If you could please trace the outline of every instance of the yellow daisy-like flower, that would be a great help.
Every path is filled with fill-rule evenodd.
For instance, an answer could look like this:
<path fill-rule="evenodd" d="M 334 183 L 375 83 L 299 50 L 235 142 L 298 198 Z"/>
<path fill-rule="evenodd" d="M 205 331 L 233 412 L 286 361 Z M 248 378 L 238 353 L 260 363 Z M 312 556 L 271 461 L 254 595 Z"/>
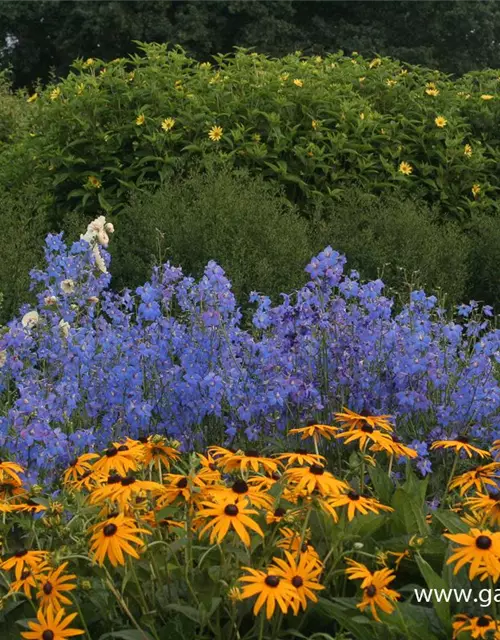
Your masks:
<path fill-rule="evenodd" d="M 431 446 L 431 450 L 442 448 L 452 448 L 457 454 L 464 451 L 470 459 L 474 452 L 482 458 L 487 457 L 491 457 L 491 454 L 487 451 L 479 448 L 471 444 L 466 436 L 459 436 L 452 440 L 441 440 L 433 442 Z"/>
<path fill-rule="evenodd" d="M 457 543 L 462 547 L 453 549 L 454 552 L 447 561 L 447 565 L 456 562 L 453 573 L 456 575 L 460 569 L 466 564 L 470 563 L 469 572 L 469 579 L 473 579 L 476 575 L 480 575 L 480 579 L 487 576 L 492 576 L 495 580 L 500 574 L 500 532 L 493 533 L 488 530 L 481 530 L 473 527 L 468 534 L 464 533 L 454 534 L 442 534 L 456 544 Z"/>
<path fill-rule="evenodd" d="M 45 614 L 42 609 L 38 609 L 36 622 L 28 620 L 27 624 L 30 630 L 29 631 L 21 632 L 21 636 L 27 640 L 66 640 L 71 637 L 84 634 L 84 631 L 74 628 L 68 628 L 78 613 L 73 613 L 67 616 L 64 609 L 59 610 L 56 614 L 50 609 Z"/>
<path fill-rule="evenodd" d="M 456 633 L 461 635 L 462 633 L 469 632 L 472 639 L 482 639 L 491 638 L 490 632 L 496 631 L 498 628 L 498 623 L 488 615 L 481 615 L 483 616 L 473 617 L 463 616 L 459 621 L 456 616 L 454 625 L 458 622 L 457 627 L 454 626 L 454 630 L 456 629 Z"/>
<path fill-rule="evenodd" d="M 90 504 L 101 504 L 107 500 L 117 504 L 123 510 L 130 506 L 133 499 L 141 498 L 145 497 L 148 493 L 161 493 L 164 489 L 162 484 L 150 481 L 140 480 L 131 475 L 124 477 L 116 474 L 108 477 L 106 485 L 98 488 L 91 493 L 89 499 Z"/>
<path fill-rule="evenodd" d="M 99 455 L 95 453 L 85 453 L 72 460 L 69 466 L 65 471 L 63 475 L 63 480 L 64 484 L 67 484 L 78 479 L 77 478 L 92 468 L 92 461 L 99 457 Z"/>
<path fill-rule="evenodd" d="M 389 435 L 389 440 L 384 440 L 382 444 L 375 443 L 370 447 L 370 451 L 377 452 L 385 452 L 389 456 L 414 458 L 418 457 L 417 451 L 399 442 L 398 438 L 392 434 Z"/>
<path fill-rule="evenodd" d="M 314 423 L 308 425 L 304 427 L 291 429 L 287 435 L 300 434 L 302 440 L 309 438 L 317 439 L 319 435 L 323 437 L 329 441 L 335 433 L 339 431 L 339 428 L 331 425 L 319 424 Z"/>
<path fill-rule="evenodd" d="M 440 128 L 444 128 L 447 124 L 447 119 L 443 116 L 437 116 L 434 121 L 437 127 Z"/>
<path fill-rule="evenodd" d="M 311 121 L 311 125 L 314 130 L 317 130 L 319 126 L 319 121 L 314 119 Z"/>
<path fill-rule="evenodd" d="M 471 190 L 472 194 L 476 199 L 479 195 L 481 191 L 481 186 L 478 184 L 476 183 L 472 186 Z"/>
<path fill-rule="evenodd" d="M 362 580 L 361 587 L 363 594 L 362 602 L 356 606 L 362 611 L 369 607 L 375 620 L 381 621 L 376 608 L 378 608 L 390 615 L 394 610 L 394 603 L 401 595 L 397 592 L 388 588 L 388 586 L 396 577 L 392 570 L 385 568 L 372 573 L 363 565 L 352 560 L 348 559 L 347 562 L 350 566 L 346 570 L 349 580 Z"/>
<path fill-rule="evenodd" d="M 28 599 L 32 599 L 32 590 L 36 589 L 41 579 L 45 577 L 46 573 L 50 571 L 50 567 L 47 562 L 43 562 L 36 567 L 25 567 L 22 571 L 19 579 L 11 582 L 9 593 L 15 593 L 24 592 L 24 593 Z"/>
<path fill-rule="evenodd" d="M 65 562 L 58 568 L 47 574 L 39 584 L 40 588 L 37 594 L 37 598 L 43 611 L 47 613 L 50 608 L 56 613 L 61 609 L 63 604 L 70 605 L 72 604 L 71 600 L 64 594 L 75 589 L 78 586 L 70 581 L 76 580 L 76 575 L 72 574 L 62 575 L 69 562 Z"/>
<path fill-rule="evenodd" d="M 256 450 L 247 449 L 246 451 L 229 455 L 224 460 L 218 461 L 222 470 L 229 473 L 237 471 L 244 473 L 244 472 L 252 470 L 256 473 L 261 469 L 268 473 L 276 472 L 282 466 L 280 462 L 271 458 L 263 456 Z"/>
<path fill-rule="evenodd" d="M 0 563 L 0 569 L 5 571 L 14 570 L 16 580 L 20 580 L 22 573 L 25 568 L 36 569 L 48 560 L 49 552 L 47 551 L 31 551 L 24 549 L 16 552 L 9 558 Z"/>
<path fill-rule="evenodd" d="M 276 547 L 292 552 L 296 555 L 305 555 L 313 559 L 317 566 L 323 567 L 323 564 L 316 550 L 311 543 L 309 539 L 310 534 L 310 530 L 306 531 L 305 541 L 302 538 L 302 534 L 288 527 L 283 527 L 279 530 L 282 537 L 276 543 Z"/>
<path fill-rule="evenodd" d="M 297 451 L 277 455 L 276 459 L 284 462 L 287 466 L 298 465 L 302 466 L 316 464 L 325 465 L 325 459 L 322 455 L 311 453 L 304 449 L 298 449 Z"/>
<path fill-rule="evenodd" d="M 171 117 L 164 119 L 161 124 L 161 128 L 165 131 L 167 132 L 171 130 L 174 127 L 175 123 L 175 119 Z"/>
<path fill-rule="evenodd" d="M 180 452 L 175 447 L 169 446 L 164 438 L 148 438 L 144 444 L 144 456 L 143 463 L 147 466 L 155 464 L 156 465 L 163 465 L 169 471 L 171 464 L 177 461 L 181 456 Z"/>
<path fill-rule="evenodd" d="M 258 595 L 253 610 L 255 617 L 264 605 L 266 605 L 266 618 L 270 620 L 275 610 L 277 604 L 283 614 L 286 614 L 292 599 L 295 595 L 294 588 L 288 580 L 282 578 L 274 573 L 272 568 L 267 572 L 256 570 L 249 567 L 242 567 L 249 575 L 242 576 L 239 580 L 244 583 L 248 583 L 242 588 L 241 595 L 243 599 L 250 598 Z"/>
<path fill-rule="evenodd" d="M 436 96 L 439 94 L 439 90 L 436 88 L 427 88 L 425 91 L 426 94 L 432 96 Z"/>
<path fill-rule="evenodd" d="M 57 99 L 61 94 L 61 89 L 58 87 L 57 87 L 53 89 L 50 94 L 50 99 L 53 101 Z"/>
<path fill-rule="evenodd" d="M 215 541 L 220 544 L 230 529 L 234 530 L 242 541 L 245 546 L 249 547 L 251 543 L 251 539 L 247 529 L 252 530 L 263 538 L 264 534 L 260 526 L 249 516 L 258 514 L 256 511 L 248 508 L 240 503 L 236 504 L 203 502 L 202 507 L 198 513 L 198 517 L 203 518 L 212 518 L 199 532 L 200 537 L 211 528 L 210 539 L 210 544 L 214 544 Z"/>
<path fill-rule="evenodd" d="M 151 535 L 151 531 L 137 527 L 135 519 L 121 514 L 94 525 L 89 529 L 92 533 L 90 551 L 96 561 L 101 567 L 104 563 L 107 556 L 113 566 L 124 565 L 125 563 L 124 553 L 138 559 L 139 555 L 137 551 L 132 545 L 136 545 L 140 548 L 144 548 L 144 543 L 138 534 L 142 533 L 147 535 Z"/>
<path fill-rule="evenodd" d="M 338 495 L 343 491 L 348 490 L 348 485 L 343 481 L 336 478 L 321 465 L 315 464 L 305 467 L 293 468 L 288 469 L 285 473 L 285 478 L 291 483 L 295 485 L 294 489 L 298 492 L 305 490 L 309 495 L 316 491 L 325 496 Z"/>
<path fill-rule="evenodd" d="M 473 153 L 472 146 L 469 144 L 465 144 L 464 149 L 464 154 L 465 156 L 470 158 L 471 157 Z"/>
<path fill-rule="evenodd" d="M 349 522 L 353 520 L 357 512 L 365 516 L 369 512 L 378 514 L 381 511 L 394 511 L 391 507 L 386 506 L 382 504 L 375 499 L 362 496 L 350 489 L 347 493 L 328 498 L 324 501 L 331 509 L 340 508 L 347 505 L 347 514 Z"/>
<path fill-rule="evenodd" d="M 388 415 L 371 415 L 365 411 L 357 413 L 346 408 L 344 408 L 343 412 L 334 414 L 337 421 L 351 429 L 365 425 L 369 425 L 373 428 L 381 428 L 392 433 L 393 429 L 389 421 L 392 416 Z"/>
<path fill-rule="evenodd" d="M 86 68 L 87 68 L 93 65 L 95 61 L 93 58 L 89 58 L 83 63 L 83 67 Z"/>
<path fill-rule="evenodd" d="M 285 579 L 290 583 L 295 590 L 291 599 L 290 605 L 295 615 L 297 615 L 301 607 L 305 612 L 309 600 L 316 602 L 319 600 L 314 592 L 326 588 L 317 582 L 322 571 L 322 567 L 317 565 L 313 558 L 306 555 L 302 554 L 297 562 L 293 554 L 285 550 L 286 561 L 277 557 L 272 558 L 275 566 L 271 566 L 269 570 L 276 575 Z"/>
<path fill-rule="evenodd" d="M 381 58 L 374 58 L 369 64 L 369 68 L 372 69 L 377 67 L 381 65 L 382 63 L 382 62 Z"/>
<path fill-rule="evenodd" d="M 117 441 L 105 451 L 101 458 L 94 463 L 93 470 L 104 475 L 110 475 L 113 470 L 117 473 L 124 476 L 130 471 L 136 471 L 139 463 L 143 460 L 144 450 L 137 446 L 117 443 Z"/>
<path fill-rule="evenodd" d="M 480 97 L 482 100 L 487 101 L 491 100 L 495 97 L 493 95 L 489 94 L 483 94 Z"/>
<path fill-rule="evenodd" d="M 261 490 L 261 488 L 252 486 L 242 479 L 237 479 L 230 487 L 222 486 L 214 486 L 207 488 L 207 492 L 214 501 L 224 503 L 233 503 L 239 505 L 247 501 L 251 505 L 260 508 L 270 509 L 274 499 L 269 495 Z"/>
<path fill-rule="evenodd" d="M 469 489 L 474 488 L 478 491 L 480 491 L 487 485 L 494 488 L 497 486 L 496 479 L 500 477 L 500 463 L 496 462 L 492 462 L 492 463 L 482 466 L 477 467 L 460 475 L 455 477 L 450 483 L 449 488 L 451 489 L 460 488 L 460 495 L 463 496 Z"/>
<path fill-rule="evenodd" d="M 22 481 L 18 474 L 24 473 L 24 468 L 20 465 L 16 463 L 4 460 L 0 460 L 0 483 L 4 483 L 6 482 L 14 484 L 16 486 L 22 486 Z"/>
<path fill-rule="evenodd" d="M 405 161 L 402 161 L 399 166 L 399 167 L 398 171 L 403 174 L 406 175 L 411 175 L 413 171 L 413 169 L 412 165 Z"/>
<path fill-rule="evenodd" d="M 223 136 L 223 128 L 215 125 L 209 130 L 208 135 L 209 139 L 214 142 L 216 142 L 220 141 Z"/>
<path fill-rule="evenodd" d="M 303 87 L 304 83 L 303 80 L 299 79 L 294 79 L 293 82 L 294 85 L 300 88 Z"/>
<path fill-rule="evenodd" d="M 487 521 L 491 526 L 498 526 L 500 523 L 500 496 L 497 495 L 493 496 L 487 493 L 478 493 L 477 495 L 467 499 L 465 502 L 465 506 L 471 509 L 474 514 L 482 517 L 482 519 Z"/>
<path fill-rule="evenodd" d="M 87 182 L 88 186 L 95 189 L 100 189 L 102 185 L 101 181 L 95 176 L 89 176 Z"/>
<path fill-rule="evenodd" d="M 38 93 L 35 92 L 35 93 L 30 96 L 27 100 L 28 103 L 32 103 L 36 101 L 39 98 Z"/>
<path fill-rule="evenodd" d="M 145 121 L 145 115 L 141 113 L 137 116 L 135 121 L 136 125 L 140 126 L 144 125 Z"/>

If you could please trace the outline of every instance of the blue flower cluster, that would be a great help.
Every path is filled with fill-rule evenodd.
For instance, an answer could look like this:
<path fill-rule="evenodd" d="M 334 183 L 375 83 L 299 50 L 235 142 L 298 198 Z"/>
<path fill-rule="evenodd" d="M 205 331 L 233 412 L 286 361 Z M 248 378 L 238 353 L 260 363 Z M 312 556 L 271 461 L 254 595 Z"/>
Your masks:
<path fill-rule="evenodd" d="M 257 305 L 250 328 L 246 328 L 224 271 L 211 261 L 199 282 L 168 263 L 153 270 L 151 280 L 135 291 L 110 291 L 109 255 L 103 247 L 98 254 L 85 238 L 67 248 L 61 235 L 49 235 L 46 241 L 46 269 L 31 274 L 38 301 L 36 310 L 25 307 L 5 328 L 0 339 L 0 390 L 4 407 L 0 421 L 0 447 L 28 469 L 32 483 L 84 450 L 101 449 L 120 436 L 138 437 L 150 433 L 167 433 L 189 447 L 205 442 L 237 442 L 269 438 L 311 420 L 329 421 L 341 407 L 395 415 L 398 432 L 418 450 L 417 466 L 424 475 L 431 470 L 428 445 L 432 439 L 466 433 L 486 442 L 500 435 L 500 389 L 495 372 L 500 360 L 500 331 L 491 328 L 490 308 L 479 309 L 476 303 L 461 306 L 455 319 L 448 316 L 434 297 L 414 291 L 410 302 L 397 311 L 392 300 L 383 295 L 383 281 L 361 282 L 357 272 L 345 273 L 345 258 L 328 247 L 306 266 L 311 280 L 300 290 L 284 297 L 275 307 L 269 298 L 253 293 L 250 300 Z"/>

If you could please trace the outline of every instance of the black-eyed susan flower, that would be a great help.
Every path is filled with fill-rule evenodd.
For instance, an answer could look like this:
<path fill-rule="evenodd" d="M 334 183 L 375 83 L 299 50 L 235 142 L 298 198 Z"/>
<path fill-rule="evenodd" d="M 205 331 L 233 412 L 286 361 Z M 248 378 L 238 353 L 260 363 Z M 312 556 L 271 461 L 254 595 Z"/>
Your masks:
<path fill-rule="evenodd" d="M 453 635 L 453 639 L 457 637 L 464 626 L 468 624 L 470 617 L 468 614 L 458 614 L 454 616 L 452 624 Z"/>
<path fill-rule="evenodd" d="M 223 136 L 223 128 L 219 126 L 215 125 L 209 130 L 208 135 L 209 139 L 214 142 L 216 142 L 220 141 Z"/>
<path fill-rule="evenodd" d="M 316 492 L 324 496 L 331 495 L 337 495 L 348 489 L 348 485 L 343 481 L 338 479 L 329 472 L 321 465 L 314 464 L 306 467 L 290 468 L 285 472 L 285 477 L 289 483 L 293 483 L 295 491 L 305 490 L 309 494 Z"/>
<path fill-rule="evenodd" d="M 389 415 L 371 415 L 366 411 L 359 413 L 357 413 L 344 407 L 343 411 L 335 414 L 335 419 L 350 430 L 367 425 L 371 426 L 374 429 L 382 429 L 386 431 L 392 432 L 393 428 L 389 420 L 393 417 Z"/>
<path fill-rule="evenodd" d="M 370 442 L 379 446 L 380 451 L 384 449 L 389 452 L 393 452 L 393 442 L 390 434 L 374 429 L 374 427 L 368 424 L 363 424 L 361 426 L 336 434 L 335 438 L 340 439 L 345 438 L 344 443 L 346 445 L 352 442 L 358 441 L 360 450 L 364 451 L 369 441 Z"/>
<path fill-rule="evenodd" d="M 296 616 L 301 608 L 305 611 L 309 600 L 317 602 L 318 598 L 314 592 L 325 588 L 318 581 L 320 575 L 322 571 L 322 567 L 318 565 L 312 557 L 302 554 L 297 562 L 294 557 L 290 552 L 285 550 L 286 561 L 280 558 L 274 557 L 273 562 L 275 566 L 271 566 L 269 570 L 275 574 L 289 581 L 294 589 L 293 596 L 290 601 L 290 605 Z"/>
<path fill-rule="evenodd" d="M 22 481 L 18 474 L 24 473 L 24 468 L 20 465 L 16 463 L 4 460 L 0 460 L 0 483 L 11 483 L 17 486 L 22 486 Z"/>
<path fill-rule="evenodd" d="M 491 455 L 488 451 L 481 449 L 470 443 L 469 439 L 465 436 L 458 436 L 457 438 L 448 440 L 439 440 L 432 443 L 431 450 L 443 448 L 448 449 L 453 449 L 456 453 L 465 452 L 470 459 L 474 452 L 482 458 L 491 457 Z"/>
<path fill-rule="evenodd" d="M 309 438 L 312 438 L 318 442 L 319 437 L 323 437 L 329 441 L 335 433 L 339 431 L 339 428 L 331 425 L 311 423 L 304 427 L 291 429 L 288 433 L 289 435 L 300 434 L 302 440 Z"/>
<path fill-rule="evenodd" d="M 151 535 L 150 531 L 138 527 L 134 519 L 121 514 L 92 526 L 90 530 L 92 534 L 90 550 L 96 562 L 102 567 L 107 556 L 113 566 L 124 565 L 125 563 L 124 553 L 138 559 L 139 555 L 133 544 L 141 548 L 145 545 L 139 535 L 141 534 Z"/>
<path fill-rule="evenodd" d="M 277 455 L 276 459 L 284 462 L 286 466 L 298 465 L 302 466 L 316 464 L 325 465 L 325 458 L 322 456 L 308 451 L 304 449 L 297 449 L 296 451 Z"/>
<path fill-rule="evenodd" d="M 131 447 L 126 444 L 113 443 L 113 446 L 107 449 L 101 457 L 93 465 L 93 470 L 106 475 L 111 475 L 113 471 L 124 476 L 130 471 L 136 471 L 141 457 L 141 450 L 137 447 Z"/>
<path fill-rule="evenodd" d="M 180 453 L 176 448 L 169 446 L 164 438 L 156 439 L 149 439 L 144 444 L 144 455 L 143 462 L 146 466 L 153 465 L 163 465 L 167 471 L 169 471 L 172 463 L 173 463 L 180 459 Z"/>
<path fill-rule="evenodd" d="M 171 130 L 175 125 L 175 119 L 171 117 L 165 118 L 167 119 L 162 120 L 161 126 L 162 130 L 167 132 Z"/>
<path fill-rule="evenodd" d="M 500 533 L 494 533 L 487 530 L 481 530 L 473 527 L 468 534 L 464 533 L 454 534 L 447 533 L 443 535 L 456 544 L 462 545 L 458 549 L 454 548 L 453 553 L 447 561 L 447 564 L 456 563 L 454 569 L 454 574 L 457 574 L 461 567 L 469 563 L 469 578 L 473 579 L 476 575 L 497 577 L 500 576 Z"/>
<path fill-rule="evenodd" d="M 462 619 L 459 628 L 459 633 L 461 634 L 467 632 L 469 633 L 472 639 L 483 639 L 492 637 L 491 632 L 496 631 L 499 627 L 499 623 L 494 620 L 490 615 L 482 615 L 475 617 L 467 617 L 467 619 Z"/>
<path fill-rule="evenodd" d="M 395 434 L 389 434 L 390 442 L 384 439 L 383 444 L 375 443 L 370 447 L 370 451 L 377 452 L 385 452 L 389 456 L 414 458 L 418 457 L 417 451 L 401 443 Z"/>
<path fill-rule="evenodd" d="M 282 527 L 280 531 L 281 538 L 276 543 L 276 547 L 298 554 L 305 555 L 313 560 L 317 565 L 322 567 L 323 564 L 316 550 L 310 542 L 310 530 L 306 531 L 305 539 L 302 539 L 302 533 L 294 530 L 288 527 Z"/>
<path fill-rule="evenodd" d="M 82 474 L 75 480 L 68 482 L 68 487 L 74 490 L 79 491 L 85 490 L 90 491 L 95 488 L 105 483 L 107 479 L 105 475 L 90 469 Z"/>
<path fill-rule="evenodd" d="M 249 449 L 243 452 L 237 452 L 226 457 L 218 463 L 223 471 L 228 473 L 237 472 L 244 473 L 251 470 L 256 473 L 262 470 L 269 473 L 277 471 L 281 466 L 280 462 L 271 458 L 261 455 L 258 451 Z"/>
<path fill-rule="evenodd" d="M 444 128 L 447 124 L 447 119 L 443 116 L 437 116 L 434 121 L 436 126 L 439 128 Z"/>
<path fill-rule="evenodd" d="M 277 507 L 276 509 L 267 511 L 266 514 L 266 524 L 270 525 L 279 523 L 286 519 L 290 519 L 294 517 L 294 513 L 297 513 L 297 511 L 289 511 L 283 507 Z"/>
<path fill-rule="evenodd" d="M 16 552 L 9 558 L 5 560 L 0 564 L 0 569 L 7 571 L 14 569 L 16 580 L 20 579 L 22 572 L 24 568 L 33 568 L 35 569 L 48 559 L 49 553 L 48 551 L 42 551 L 22 549 Z"/>
<path fill-rule="evenodd" d="M 346 493 L 331 497 L 324 500 L 332 509 L 340 508 L 346 506 L 347 508 L 347 516 L 349 521 L 352 521 L 357 513 L 365 515 L 369 512 L 377 514 L 381 511 L 394 511 L 391 507 L 383 505 L 375 499 L 363 496 L 351 489 Z"/>
<path fill-rule="evenodd" d="M 9 593 L 14 593 L 23 592 L 29 600 L 32 598 L 32 590 L 36 589 L 39 583 L 46 575 L 50 571 L 50 567 L 47 562 L 42 562 L 36 567 L 26 567 L 23 569 L 19 578 L 11 582 Z"/>
<path fill-rule="evenodd" d="M 27 640 L 66 640 L 71 637 L 84 634 L 83 630 L 68 627 L 78 614 L 74 613 L 66 616 L 65 609 L 60 609 L 56 614 L 51 609 L 44 613 L 42 609 L 38 609 L 36 621 L 28 620 L 27 623 L 30 631 L 21 632 L 21 636 Z"/>
<path fill-rule="evenodd" d="M 263 606 L 266 605 L 266 618 L 270 620 L 275 610 L 277 604 L 283 614 L 287 613 L 291 600 L 294 595 L 294 589 L 288 580 L 284 579 L 270 571 L 268 572 L 256 570 L 249 567 L 242 567 L 250 575 L 245 575 L 239 578 L 240 582 L 247 583 L 242 587 L 241 594 L 242 599 L 251 598 L 258 595 L 253 608 L 254 615 L 257 615 Z"/>
<path fill-rule="evenodd" d="M 62 608 L 62 605 L 71 605 L 71 600 L 65 594 L 68 592 L 76 589 L 76 584 L 72 581 L 76 580 L 76 575 L 72 574 L 63 574 L 69 563 L 65 562 L 58 568 L 51 571 L 40 580 L 38 593 L 36 594 L 41 608 L 46 613 L 51 607 L 55 613 Z"/>
<path fill-rule="evenodd" d="M 89 497 L 90 504 L 100 504 L 107 500 L 116 503 L 122 510 L 131 505 L 131 501 L 149 494 L 157 494 L 163 492 L 164 488 L 160 483 L 138 479 L 131 475 L 123 477 L 119 475 L 113 475 L 108 478 L 107 483 L 93 491 Z"/>
<path fill-rule="evenodd" d="M 362 602 L 356 605 L 362 611 L 369 607 L 375 620 L 380 621 L 377 608 L 390 615 L 395 610 L 394 602 L 401 597 L 397 591 L 389 589 L 388 586 L 396 577 L 393 571 L 387 568 L 381 569 L 372 573 L 362 564 L 349 559 L 347 562 L 349 566 L 346 570 L 349 580 L 362 580 L 361 585 L 363 592 Z"/>
<path fill-rule="evenodd" d="M 492 495 L 485 493 L 478 493 L 477 495 L 466 499 L 465 506 L 472 510 L 474 514 L 479 515 L 482 521 L 486 521 L 492 526 L 496 526 L 500 525 L 500 494 Z"/>
<path fill-rule="evenodd" d="M 199 532 L 200 538 L 207 531 L 211 529 L 210 536 L 210 543 L 213 544 L 216 540 L 218 544 L 224 539 L 230 529 L 234 530 L 245 545 L 250 546 L 251 540 L 247 528 L 263 537 L 263 532 L 261 528 L 250 516 L 257 515 L 256 511 L 247 507 L 242 504 L 220 503 L 212 503 L 207 501 L 202 503 L 202 506 L 198 512 L 197 516 L 202 519 L 209 519 L 209 521 Z"/>
<path fill-rule="evenodd" d="M 70 463 L 69 467 L 63 472 L 63 482 L 67 484 L 78 479 L 84 473 L 92 469 L 92 462 L 100 456 L 95 453 L 85 453 L 73 459 Z"/>
<path fill-rule="evenodd" d="M 212 486 L 207 488 L 207 492 L 215 502 L 224 502 L 238 504 L 247 502 L 251 505 L 260 508 L 269 509 L 273 502 L 273 498 L 258 487 L 251 486 L 244 479 L 237 479 L 230 487 L 222 486 Z"/>
<path fill-rule="evenodd" d="M 469 489 L 473 488 L 477 491 L 480 491 L 488 486 L 495 488 L 497 487 L 497 480 L 500 476 L 500 463 L 494 462 L 486 465 L 477 467 L 455 477 L 450 483 L 449 487 L 450 489 L 459 488 L 460 495 L 464 495 Z"/>

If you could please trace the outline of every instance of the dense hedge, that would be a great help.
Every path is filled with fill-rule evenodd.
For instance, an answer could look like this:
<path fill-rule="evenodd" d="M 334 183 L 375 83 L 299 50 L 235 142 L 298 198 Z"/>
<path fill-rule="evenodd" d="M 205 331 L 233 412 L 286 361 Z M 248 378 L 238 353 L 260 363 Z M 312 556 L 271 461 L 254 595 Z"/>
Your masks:
<path fill-rule="evenodd" d="M 196 162 L 206 163 L 213 155 L 225 164 L 244 166 L 284 183 L 293 201 L 334 196 L 355 181 L 371 191 L 403 188 L 407 193 L 421 193 L 429 202 L 441 204 L 443 215 L 453 218 L 467 218 L 475 211 L 495 212 L 499 178 L 496 168 L 500 152 L 497 146 L 500 108 L 496 93 L 498 80 L 496 71 L 474 72 L 455 82 L 437 71 L 408 66 L 386 58 L 366 60 L 359 56 L 330 55 L 325 58 L 305 58 L 295 53 L 278 60 L 241 51 L 234 56 L 217 56 L 217 65 L 200 64 L 179 50 L 167 51 L 166 46 L 152 44 L 143 46 L 143 54 L 110 62 L 91 60 L 76 63 L 73 71 L 57 85 L 50 86 L 30 103 L 31 120 L 1 159 L 1 183 L 11 184 L 21 176 L 35 174 L 54 195 L 57 220 L 73 207 L 92 215 L 98 211 L 117 212 L 122 208 L 130 190 L 161 182 Z M 208 132 L 220 126 L 221 139 L 212 142 Z"/>

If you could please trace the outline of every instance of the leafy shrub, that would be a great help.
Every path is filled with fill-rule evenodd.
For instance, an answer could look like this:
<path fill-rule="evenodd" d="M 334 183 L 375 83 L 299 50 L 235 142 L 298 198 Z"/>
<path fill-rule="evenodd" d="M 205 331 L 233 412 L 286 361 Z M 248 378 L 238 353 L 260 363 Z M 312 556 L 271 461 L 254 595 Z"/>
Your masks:
<path fill-rule="evenodd" d="M 167 257 L 176 264 L 181 264 L 184 271 L 197 277 L 202 275 L 207 263 L 212 259 L 222 266 L 231 279 L 233 291 L 241 303 L 247 302 L 250 292 L 256 290 L 276 298 L 283 291 L 290 292 L 304 284 L 306 280 L 304 269 L 311 253 L 308 235 L 308 222 L 294 210 L 277 185 L 249 176 L 247 172 L 211 171 L 207 173 L 194 173 L 185 180 L 169 179 L 155 194 L 137 194 L 119 216 L 120 232 L 112 249 L 113 263 L 118 275 L 114 286 L 138 286 L 149 276 L 152 264 Z"/>
<path fill-rule="evenodd" d="M 64 217 L 69 208 L 92 214 L 99 210 L 118 212 L 125 204 L 129 191 L 160 183 L 197 163 L 206 164 L 214 156 L 230 165 L 245 166 L 285 185 L 291 201 L 328 197 L 357 182 L 370 192 L 398 188 L 410 194 L 421 191 L 430 203 L 439 203 L 445 216 L 467 218 L 476 211 L 497 212 L 499 146 L 496 142 L 500 112 L 496 71 L 474 72 L 454 82 L 439 72 L 402 64 L 388 58 L 365 59 L 337 54 L 313 58 L 293 54 L 277 60 L 241 50 L 233 56 L 215 56 L 215 66 L 188 58 L 180 48 L 167 52 L 166 45 L 142 45 L 142 53 L 129 59 L 76 61 L 73 71 L 58 84 L 49 86 L 29 105 L 31 117 L 25 129 L 1 163 L 0 181 L 12 182 L 12 175 L 18 175 L 20 161 L 26 175 L 36 174 L 55 195 L 55 220 Z M 214 136 L 208 137 L 214 126 L 222 129 Z"/>
<path fill-rule="evenodd" d="M 500 299 L 500 226 L 497 219 L 486 216 L 478 216 L 473 218 L 468 229 L 469 241 L 471 247 L 469 273 L 469 289 L 471 298 L 478 300 L 484 300 L 492 304 L 497 304 Z"/>
<path fill-rule="evenodd" d="M 466 291 L 469 265 L 469 243 L 467 238 L 454 223 L 441 223 L 437 214 L 420 201 L 389 195 L 377 197 L 355 189 L 349 189 L 338 199 L 323 203 L 314 227 L 323 244 L 330 244 L 346 255 L 349 265 L 359 270 L 365 278 L 383 277 L 386 284 L 399 291 L 406 289 L 408 283 L 431 290 L 439 289 L 448 296 L 448 302 L 459 302 Z"/>

